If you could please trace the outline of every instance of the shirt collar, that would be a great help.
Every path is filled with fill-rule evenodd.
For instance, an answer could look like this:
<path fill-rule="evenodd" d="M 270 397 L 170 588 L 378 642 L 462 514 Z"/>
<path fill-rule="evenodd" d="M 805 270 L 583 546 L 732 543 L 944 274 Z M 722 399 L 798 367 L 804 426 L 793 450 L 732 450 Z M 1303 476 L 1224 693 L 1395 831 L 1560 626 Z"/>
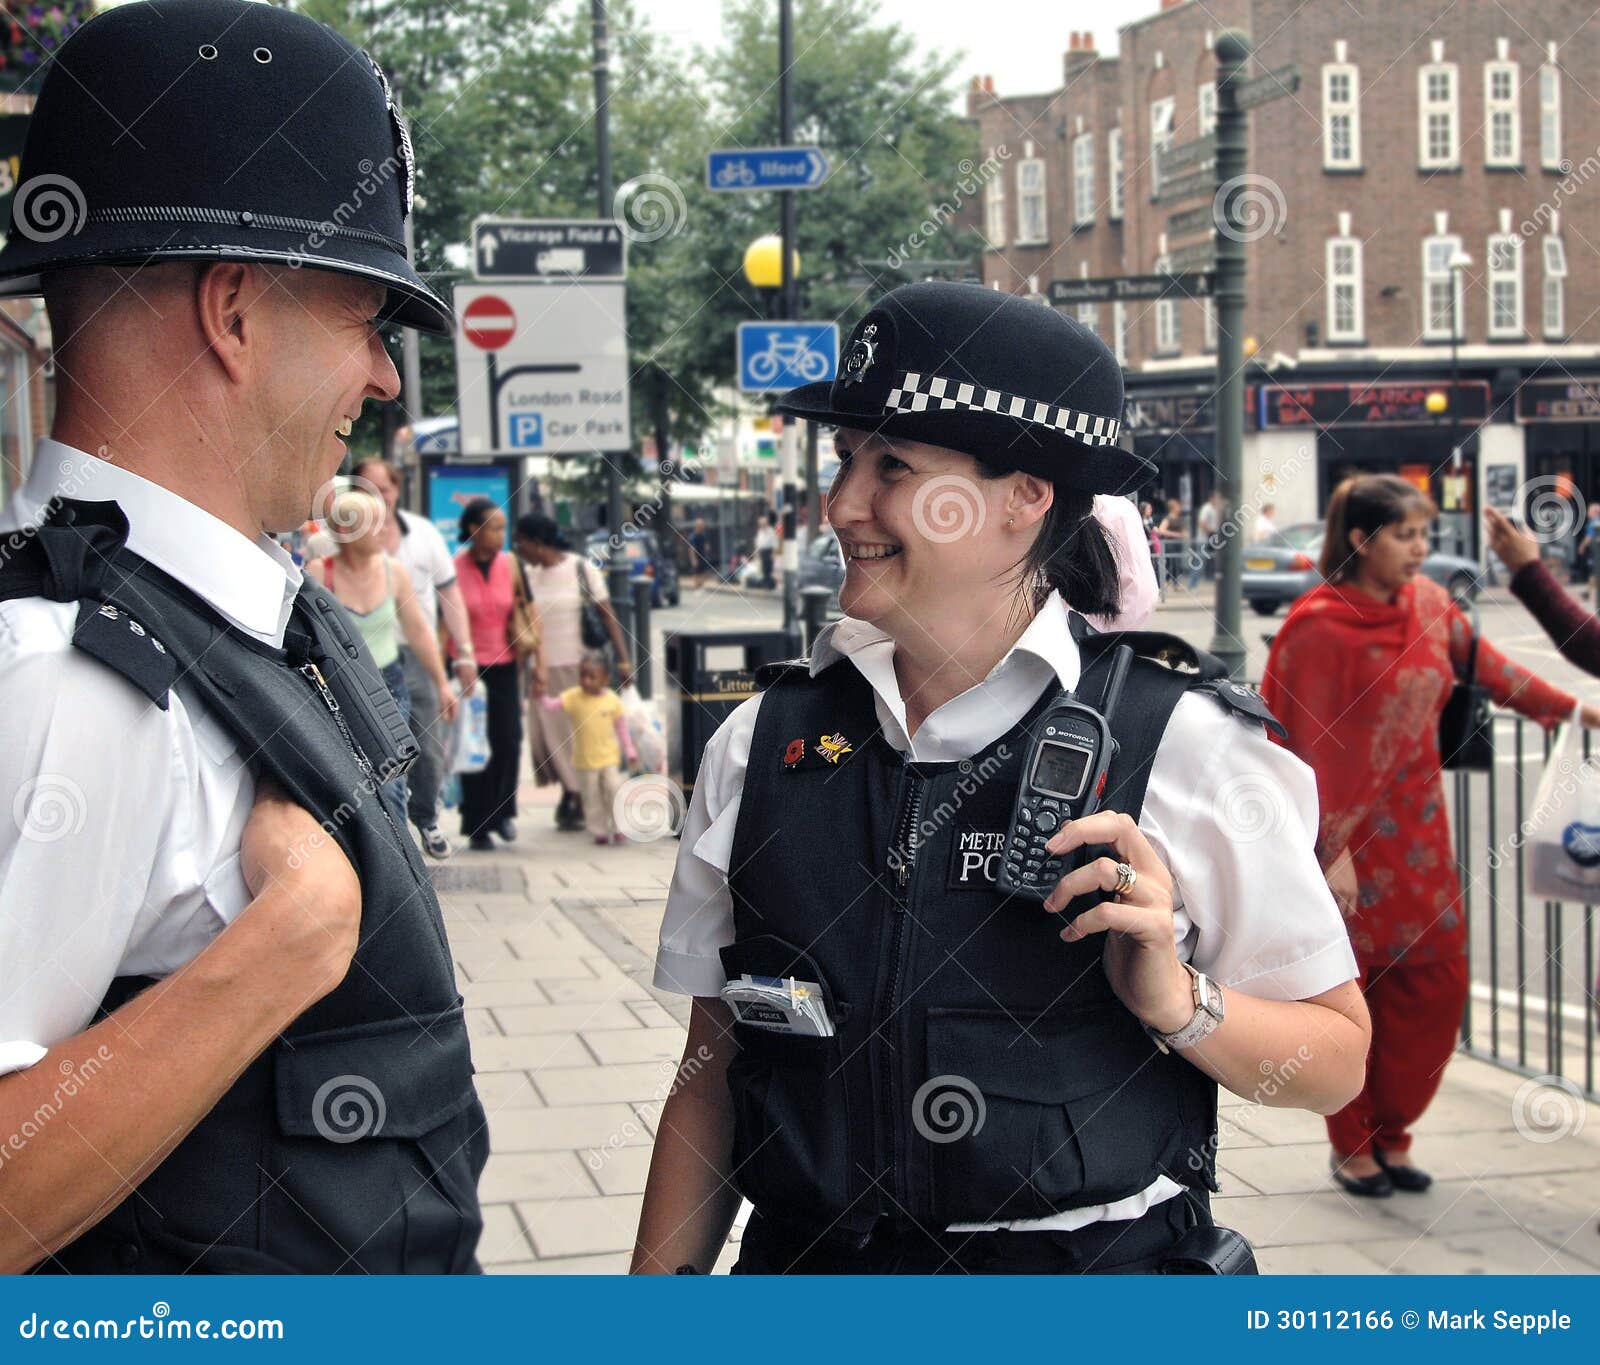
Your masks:
<path fill-rule="evenodd" d="M 117 502 L 129 522 L 127 548 L 196 592 L 222 615 L 257 639 L 280 647 L 292 605 L 301 583 L 301 573 L 290 555 L 265 534 L 252 541 L 215 516 L 159 484 L 51 438 L 40 439 L 26 480 L 0 518 L 4 530 L 38 522 L 53 498 Z"/>
<path fill-rule="evenodd" d="M 1019 638 L 991 670 L 988 680 L 1027 665 L 1028 659 L 1042 662 L 1058 679 L 1064 690 L 1075 689 L 1081 675 L 1081 658 L 1078 644 L 1071 634 L 1067 608 L 1059 593 L 1053 591 Z M 839 658 L 849 658 L 859 666 L 886 649 L 892 657 L 893 641 L 882 629 L 867 622 L 846 617 L 827 626 L 818 634 L 811 651 L 810 674 L 814 677 Z"/>

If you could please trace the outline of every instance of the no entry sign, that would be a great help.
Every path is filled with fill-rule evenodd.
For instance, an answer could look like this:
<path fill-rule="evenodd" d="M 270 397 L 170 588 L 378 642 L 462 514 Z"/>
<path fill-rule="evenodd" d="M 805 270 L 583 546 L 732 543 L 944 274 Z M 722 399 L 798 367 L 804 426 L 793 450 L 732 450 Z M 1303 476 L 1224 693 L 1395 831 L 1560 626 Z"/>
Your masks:
<path fill-rule="evenodd" d="M 516 320 L 512 308 L 504 299 L 496 295 L 484 295 L 472 301 L 462 313 L 463 333 L 474 346 L 484 350 L 496 350 L 506 345 L 515 334 Z"/>

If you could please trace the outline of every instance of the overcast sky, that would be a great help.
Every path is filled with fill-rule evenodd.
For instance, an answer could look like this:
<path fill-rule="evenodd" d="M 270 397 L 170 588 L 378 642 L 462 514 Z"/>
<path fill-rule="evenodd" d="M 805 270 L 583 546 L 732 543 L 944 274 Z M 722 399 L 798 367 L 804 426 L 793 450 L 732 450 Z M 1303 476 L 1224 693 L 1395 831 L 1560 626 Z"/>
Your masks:
<path fill-rule="evenodd" d="M 1038 0 L 879 0 L 880 17 L 897 23 L 919 38 L 927 50 L 965 54 L 958 69 L 962 89 L 972 74 L 993 75 L 998 94 L 1038 93 L 1058 88 L 1062 78 L 1062 59 L 1073 29 L 1093 31 L 1099 52 L 1112 55 L 1117 49 L 1117 28 L 1159 11 L 1161 0 L 1097 0 L 1094 4 Z M 658 29 L 688 43 L 714 44 L 720 35 L 721 5 L 715 0 L 640 0 L 640 7 Z"/>

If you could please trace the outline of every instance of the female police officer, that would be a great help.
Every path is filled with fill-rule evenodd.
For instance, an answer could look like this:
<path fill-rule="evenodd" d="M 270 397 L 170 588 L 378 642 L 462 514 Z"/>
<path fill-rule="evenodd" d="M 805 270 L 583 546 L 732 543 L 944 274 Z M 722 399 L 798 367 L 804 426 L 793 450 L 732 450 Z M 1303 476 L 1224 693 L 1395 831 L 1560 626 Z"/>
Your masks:
<path fill-rule="evenodd" d="M 809 662 L 782 667 L 708 742 L 665 914 L 655 983 L 695 996 L 685 1057 L 659 1126 L 633 1263 L 637 1271 L 710 1270 L 742 1194 L 755 1204 L 736 1268 L 743 1272 L 1149 1271 L 1211 1221 L 1217 1082 L 1262 1102 L 1334 1112 L 1359 1090 L 1369 1032 L 1346 934 L 1314 858 L 1315 790 L 1309 770 L 1267 738 L 1260 699 L 1175 639 L 1136 636 L 1136 658 L 1110 722 L 1117 747 L 1101 811 L 1074 819 L 1039 810 L 1038 823 L 1065 871 L 1043 904 L 997 886 L 1036 720 L 1064 692 L 1100 705 L 1120 637 L 1094 635 L 1075 613 L 1116 614 L 1117 568 L 1092 511 L 1092 494 L 1134 487 L 1148 467 L 1116 446 L 1123 385 L 1113 357 L 1092 334 L 1049 308 L 978 287 L 927 283 L 892 291 L 856 325 L 837 380 L 794 390 L 781 410 L 836 425 L 840 465 L 828 509 L 849 566 L 840 601 L 848 616 L 819 635 Z"/>

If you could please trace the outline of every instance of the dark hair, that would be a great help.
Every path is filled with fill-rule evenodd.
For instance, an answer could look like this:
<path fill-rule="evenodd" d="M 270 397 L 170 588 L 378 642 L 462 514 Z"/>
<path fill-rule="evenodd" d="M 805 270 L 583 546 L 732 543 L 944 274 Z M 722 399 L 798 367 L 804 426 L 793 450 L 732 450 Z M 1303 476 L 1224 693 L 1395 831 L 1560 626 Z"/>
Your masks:
<path fill-rule="evenodd" d="M 1019 597 L 1035 613 L 1043 606 L 1052 592 L 1059 592 L 1067 605 L 1083 615 L 1115 617 L 1120 610 L 1120 579 L 1116 559 L 1103 527 L 1093 514 L 1093 494 L 1056 484 L 1054 498 L 1031 545 L 1016 565 Z M 1002 478 L 1008 471 L 996 469 L 977 461 L 981 478 Z"/>
<path fill-rule="evenodd" d="M 470 500 L 462 509 L 459 520 L 458 539 L 463 542 L 469 540 L 475 531 L 488 520 L 490 516 L 497 508 L 497 504 L 489 497 L 477 497 Z"/>
<path fill-rule="evenodd" d="M 382 467 L 390 475 L 397 489 L 403 487 L 403 477 L 399 467 L 394 461 L 376 455 L 362 457 L 355 462 L 351 470 L 352 476 L 358 478 L 364 477 L 364 471 L 374 465 Z"/>
<path fill-rule="evenodd" d="M 1352 531 L 1359 530 L 1370 538 L 1385 526 L 1401 523 L 1414 513 L 1423 512 L 1431 517 L 1438 512 L 1430 497 L 1405 479 L 1391 474 L 1353 476 L 1340 483 L 1329 500 L 1319 571 L 1328 583 L 1335 584 L 1348 580 L 1358 558 L 1349 538 Z"/>
<path fill-rule="evenodd" d="M 546 515 L 530 511 L 521 515 L 516 521 L 515 528 L 517 536 L 553 549 L 564 550 L 569 549 L 569 543 L 556 520 Z"/>

